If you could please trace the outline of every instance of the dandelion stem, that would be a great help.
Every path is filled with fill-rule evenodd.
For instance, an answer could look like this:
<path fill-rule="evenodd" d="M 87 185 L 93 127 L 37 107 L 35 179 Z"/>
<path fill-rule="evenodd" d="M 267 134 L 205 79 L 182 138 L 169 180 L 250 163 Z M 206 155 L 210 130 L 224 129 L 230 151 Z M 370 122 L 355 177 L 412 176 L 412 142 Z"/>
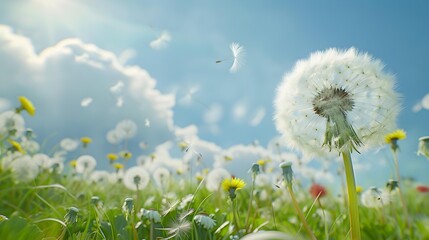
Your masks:
<path fill-rule="evenodd" d="M 237 210 L 236 201 L 235 199 L 231 199 L 232 201 L 233 218 L 234 224 L 237 231 L 240 229 L 239 225 L 238 224 L 238 219 Z"/>
<path fill-rule="evenodd" d="M 316 238 L 313 233 L 308 224 L 301 210 L 300 209 L 295 197 L 293 190 L 291 185 L 289 185 L 288 184 L 287 189 L 291 197 L 293 205 L 302 223 L 305 230 L 312 240 L 316 240 Z"/>
<path fill-rule="evenodd" d="M 351 240 L 360 240 L 361 238 L 359 218 L 358 205 L 356 187 L 351 155 L 349 151 L 343 151 L 342 154 L 344 163 L 344 167 L 346 178 L 347 187 L 348 195 L 348 203 L 350 221 L 351 233 Z"/>
<path fill-rule="evenodd" d="M 252 180 L 250 195 L 249 203 L 248 207 L 247 218 L 246 216 L 245 227 L 247 233 L 248 231 L 248 223 L 251 211 L 252 204 L 253 198 L 253 194 L 255 181 L 255 177 L 253 177 Z"/>

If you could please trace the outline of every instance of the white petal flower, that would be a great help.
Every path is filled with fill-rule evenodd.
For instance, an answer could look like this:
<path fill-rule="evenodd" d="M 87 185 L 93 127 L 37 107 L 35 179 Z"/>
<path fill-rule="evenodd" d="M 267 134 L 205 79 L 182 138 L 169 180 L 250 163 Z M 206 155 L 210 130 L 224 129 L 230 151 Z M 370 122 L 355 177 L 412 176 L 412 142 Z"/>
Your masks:
<path fill-rule="evenodd" d="M 245 53 L 244 48 L 244 47 L 235 42 L 233 42 L 232 44 L 231 42 L 230 48 L 232 52 L 233 56 L 233 63 L 231 67 L 230 68 L 230 72 L 236 72 L 243 64 L 243 58 Z"/>
<path fill-rule="evenodd" d="M 66 139 L 61 140 L 60 145 L 62 149 L 69 152 L 73 151 L 77 149 L 79 145 L 79 141 L 72 139 L 68 138 L 64 138 Z"/>
<path fill-rule="evenodd" d="M 382 144 L 385 135 L 395 129 L 395 123 L 400 107 L 397 94 L 394 90 L 394 81 L 392 76 L 384 72 L 381 61 L 372 59 L 371 55 L 358 53 L 356 49 L 352 48 L 345 51 L 340 51 L 336 49 L 329 49 L 323 52 L 317 52 L 312 54 L 309 59 L 298 61 L 292 72 L 287 74 L 278 89 L 275 104 L 276 111 L 275 118 L 277 128 L 283 135 L 284 139 L 289 147 L 299 149 L 309 156 L 322 156 L 334 149 L 333 154 L 345 150 L 364 150 L 375 145 Z"/>
<path fill-rule="evenodd" d="M 136 167 L 132 167 L 127 170 L 124 176 L 123 181 L 124 184 L 128 189 L 133 190 L 140 190 L 144 188 L 148 185 L 150 178 L 149 174 L 148 173 L 144 168 L 137 166 Z"/>
<path fill-rule="evenodd" d="M 109 173 L 106 171 L 95 171 L 91 173 L 90 179 L 91 183 L 93 183 L 101 185 L 105 185 L 109 183 L 110 181 L 110 173 Z"/>
<path fill-rule="evenodd" d="M 369 208 L 379 208 L 389 204 L 391 200 L 390 201 L 390 196 L 388 192 L 384 190 L 381 190 L 375 187 L 372 187 L 362 193 L 361 198 L 362 205 Z"/>
<path fill-rule="evenodd" d="M 119 122 L 116 127 L 116 130 L 121 131 L 124 133 L 124 137 L 125 139 L 129 139 L 135 136 L 137 132 L 137 126 L 135 122 L 131 120 L 124 120 L 120 122 Z"/>
<path fill-rule="evenodd" d="M 211 230 L 215 225 L 216 227 L 216 221 L 210 217 L 206 215 L 202 214 L 198 214 L 194 217 L 194 221 L 201 225 L 204 228 L 208 230 Z"/>
<path fill-rule="evenodd" d="M 168 186 L 170 179 L 170 172 L 168 169 L 161 167 L 160 167 L 156 169 L 152 173 L 155 184 L 159 187 L 161 187 L 163 188 Z"/>
<path fill-rule="evenodd" d="M 112 129 L 114 130 L 111 130 L 107 133 L 106 138 L 108 142 L 115 145 L 120 143 L 124 140 L 125 136 L 125 133 L 122 131 L 116 129 Z"/>
<path fill-rule="evenodd" d="M 96 165 L 96 161 L 92 156 L 88 155 L 82 155 L 77 159 L 76 168 L 76 172 L 78 173 L 87 174 L 91 172 L 95 169 Z"/>
<path fill-rule="evenodd" d="M 206 178 L 206 188 L 210 191 L 216 191 L 220 189 L 221 189 L 221 183 L 224 179 L 229 178 L 231 177 L 230 173 L 225 169 L 221 168 L 216 168 L 209 172 Z"/>
<path fill-rule="evenodd" d="M 35 179 L 39 173 L 39 167 L 37 163 L 29 156 L 25 155 L 16 159 L 11 162 L 10 167 L 14 175 L 16 181 L 19 182 L 27 182 L 31 181 Z"/>
<path fill-rule="evenodd" d="M 4 137 L 10 135 L 14 137 L 21 137 L 25 130 L 25 122 L 22 116 L 14 111 L 5 111 L 7 112 L 0 113 L 0 136 Z"/>

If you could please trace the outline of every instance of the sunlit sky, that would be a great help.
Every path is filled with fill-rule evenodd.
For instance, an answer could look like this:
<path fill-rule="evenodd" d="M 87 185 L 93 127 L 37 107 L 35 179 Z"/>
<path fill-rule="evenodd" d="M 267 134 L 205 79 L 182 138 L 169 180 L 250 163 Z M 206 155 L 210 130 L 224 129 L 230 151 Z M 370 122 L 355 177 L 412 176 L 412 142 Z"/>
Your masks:
<path fill-rule="evenodd" d="M 208 152 L 225 151 L 237 145 L 249 146 L 256 141 L 264 148 L 278 135 L 272 120 L 275 91 L 284 74 L 291 70 L 297 60 L 308 57 L 312 52 L 334 47 L 344 49 L 354 47 L 384 61 L 387 70 L 396 76 L 397 90 L 402 96 L 403 109 L 398 120 L 398 126 L 408 132 L 408 138 L 400 142 L 400 168 L 403 176 L 412 177 L 421 182 L 429 183 L 429 160 L 416 155 L 419 137 L 429 135 L 429 97 L 422 101 L 429 92 L 429 27 L 429 1 L 364 1 L 354 2 L 334 1 L 188 1 L 21 0 L 0 2 L 0 110 L 12 109 L 17 103 L 17 96 L 24 95 L 31 99 L 37 107 L 37 115 L 33 118 L 26 117 L 28 127 L 32 128 L 48 149 L 66 137 L 77 139 L 87 135 L 95 139 L 90 153 L 102 160 L 106 153 L 118 149 L 106 142 L 106 133 L 123 119 L 131 119 L 139 125 L 139 137 L 129 142 L 129 149 L 137 155 L 139 141 L 145 141 L 150 146 L 143 152 L 149 154 L 158 145 L 170 140 L 184 139 L 194 143 L 195 151 L 204 152 L 197 141 Z M 356 156 L 358 184 L 382 186 L 393 174 L 389 148 L 373 153 Z M 229 44 L 236 42 L 245 48 L 244 65 L 235 74 L 229 71 L 232 62 Z M 117 95 L 108 90 L 121 80 L 125 88 Z M 247 170 L 251 166 L 247 163 L 233 167 L 232 171 Z M 83 108 L 80 101 L 86 97 L 94 100 Z M 124 98 L 122 107 L 116 106 L 118 97 Z M 333 174 L 335 183 L 335 164 L 329 167 Z M 151 120 L 151 127 L 145 126 L 145 119 Z"/>

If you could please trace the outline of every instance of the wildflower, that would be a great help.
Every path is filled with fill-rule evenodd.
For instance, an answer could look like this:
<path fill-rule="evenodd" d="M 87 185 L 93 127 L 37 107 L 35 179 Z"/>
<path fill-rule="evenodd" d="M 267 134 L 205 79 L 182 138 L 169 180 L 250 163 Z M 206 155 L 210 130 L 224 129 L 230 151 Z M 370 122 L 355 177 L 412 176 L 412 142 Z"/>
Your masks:
<path fill-rule="evenodd" d="M 72 168 L 76 168 L 77 164 L 77 160 L 71 160 L 69 163 L 69 164 Z"/>
<path fill-rule="evenodd" d="M 390 202 L 390 198 L 388 193 L 375 187 L 372 187 L 361 194 L 361 201 L 364 206 L 370 208 L 378 208 L 382 207 L 386 205 Z"/>
<path fill-rule="evenodd" d="M 29 182 L 35 179 L 39 173 L 39 167 L 37 163 L 29 156 L 27 155 L 22 155 L 11 162 L 9 166 L 12 171 L 13 174 L 16 182 Z"/>
<path fill-rule="evenodd" d="M 82 137 L 80 140 L 83 145 L 84 149 L 85 148 L 92 142 L 92 139 L 88 137 Z"/>
<path fill-rule="evenodd" d="M 183 141 L 182 141 L 178 143 L 178 145 L 181 150 L 181 151 L 185 151 L 187 152 L 189 148 L 188 149 L 189 145 L 189 144 Z"/>
<path fill-rule="evenodd" d="M 124 168 L 124 165 L 119 163 L 115 163 L 114 166 L 114 167 L 116 170 L 117 171 L 118 171 Z"/>
<path fill-rule="evenodd" d="M 13 111 L 5 111 L 7 112 L 0 113 L 0 136 L 4 137 L 6 136 L 15 137 L 19 137 L 24 133 L 25 129 L 25 122 L 22 116 Z"/>
<path fill-rule="evenodd" d="M 265 159 L 259 159 L 257 162 L 257 164 L 261 166 L 262 167 L 263 167 L 271 160 Z"/>
<path fill-rule="evenodd" d="M 87 174 L 91 172 L 95 169 L 96 165 L 96 161 L 92 156 L 88 155 L 82 155 L 77 159 L 76 166 L 76 172 L 79 173 Z"/>
<path fill-rule="evenodd" d="M 4 221 L 8 220 L 8 218 L 6 216 L 2 215 L 0 215 L 0 223 Z"/>
<path fill-rule="evenodd" d="M 194 216 L 193 220 L 207 230 L 209 230 L 213 229 L 214 226 L 216 226 L 216 221 L 209 216 L 208 216 L 205 214 L 201 213 Z"/>
<path fill-rule="evenodd" d="M 114 153 L 108 153 L 106 156 L 110 163 L 111 163 L 117 160 L 118 159 L 118 155 Z"/>
<path fill-rule="evenodd" d="M 125 215 L 126 220 L 128 221 L 129 216 L 134 212 L 134 202 L 132 198 L 126 198 L 124 201 L 122 208 L 123 211 Z"/>
<path fill-rule="evenodd" d="M 282 133 L 289 147 L 298 148 L 306 154 L 312 156 L 328 154 L 333 148 L 338 152 L 357 150 L 364 145 L 367 148 L 381 143 L 385 135 L 395 127 L 395 120 L 400 108 L 397 95 L 393 88 L 393 76 L 383 72 L 383 64 L 378 60 L 373 60 L 369 54 L 359 54 L 356 49 L 351 48 L 346 51 L 340 51 L 336 49 L 330 49 L 312 54 L 308 60 L 299 61 L 292 72 L 285 76 L 283 82 L 279 87 L 275 101 L 276 112 L 275 117 L 277 129 Z"/>
<path fill-rule="evenodd" d="M 327 193 L 327 191 L 325 187 L 319 184 L 315 183 L 313 183 L 310 188 L 309 191 L 313 198 L 320 198 L 324 197 Z"/>
<path fill-rule="evenodd" d="M 395 131 L 390 133 L 385 136 L 385 141 L 386 143 L 391 145 L 391 149 L 394 151 L 395 151 L 400 148 L 399 147 L 397 143 L 398 140 L 401 140 L 406 138 L 406 133 L 404 130 L 400 129 L 399 129 Z"/>
<path fill-rule="evenodd" d="M 132 153 L 128 151 L 121 151 L 119 154 L 123 159 L 127 161 L 128 160 L 132 158 Z"/>
<path fill-rule="evenodd" d="M 23 96 L 21 96 L 18 98 L 21 104 L 21 106 L 15 110 L 17 111 L 15 112 L 19 113 L 23 110 L 27 111 L 27 112 L 30 116 L 34 116 L 36 110 L 33 104 L 30 100 Z"/>
<path fill-rule="evenodd" d="M 356 191 L 358 194 L 362 192 L 363 190 L 362 186 L 357 186 L 356 189 Z"/>
<path fill-rule="evenodd" d="M 227 163 L 228 162 L 233 160 L 234 159 L 230 156 L 226 155 L 225 154 L 224 159 Z"/>
<path fill-rule="evenodd" d="M 23 154 L 25 154 L 25 152 L 22 147 L 21 144 L 13 140 L 8 139 L 10 140 L 7 141 L 11 144 L 11 147 L 12 151 L 17 151 Z"/>
<path fill-rule="evenodd" d="M 60 144 L 61 148 L 65 150 L 66 151 L 70 152 L 76 150 L 79 144 L 78 141 L 68 138 L 64 138 L 66 139 L 61 140 Z"/>
<path fill-rule="evenodd" d="M 147 218 L 150 221 L 154 223 L 160 223 L 161 221 L 161 216 L 158 211 L 152 210 L 147 210 L 142 208 L 140 211 L 140 215 L 143 217 Z"/>
<path fill-rule="evenodd" d="M 129 139 L 135 136 L 137 132 L 137 126 L 135 122 L 131 120 L 123 120 L 116 125 L 116 130 L 123 133 L 123 138 L 125 139 Z"/>
<path fill-rule="evenodd" d="M 419 148 L 417 154 L 418 155 L 422 155 L 429 159 L 429 136 L 427 136 L 419 138 Z"/>
<path fill-rule="evenodd" d="M 170 172 L 168 169 L 161 167 L 154 170 L 153 175 L 154 180 L 157 186 L 162 187 L 164 187 L 168 185 L 170 177 Z"/>
<path fill-rule="evenodd" d="M 127 170 L 124 176 L 123 181 L 124 184 L 128 189 L 133 190 L 140 190 L 146 187 L 149 182 L 150 178 L 149 175 L 145 169 L 141 167 L 135 166 L 137 167 L 132 167 Z"/>
<path fill-rule="evenodd" d="M 231 177 L 230 173 L 226 170 L 222 168 L 216 168 L 209 172 L 206 178 L 206 188 L 210 191 L 214 191 L 218 190 L 220 185 L 223 180 Z"/>
<path fill-rule="evenodd" d="M 236 190 L 240 190 L 241 189 L 245 186 L 245 182 L 241 179 L 237 178 L 233 178 L 227 179 L 229 178 L 222 180 L 222 188 L 229 193 L 229 195 L 232 200 L 236 198 L 236 193 L 235 195 Z"/>
<path fill-rule="evenodd" d="M 293 183 L 293 174 L 292 167 L 291 169 L 292 163 L 290 162 L 284 162 L 280 164 L 280 167 L 282 170 L 283 177 L 285 182 L 288 187 L 291 187 Z"/>
<path fill-rule="evenodd" d="M 416 187 L 416 190 L 422 193 L 428 193 L 429 191 L 429 187 L 427 186 L 420 185 Z"/>
<path fill-rule="evenodd" d="M 64 217 L 66 225 L 67 224 L 73 224 L 77 222 L 78 218 L 79 209 L 75 207 L 70 207 L 68 210 L 68 211 Z"/>

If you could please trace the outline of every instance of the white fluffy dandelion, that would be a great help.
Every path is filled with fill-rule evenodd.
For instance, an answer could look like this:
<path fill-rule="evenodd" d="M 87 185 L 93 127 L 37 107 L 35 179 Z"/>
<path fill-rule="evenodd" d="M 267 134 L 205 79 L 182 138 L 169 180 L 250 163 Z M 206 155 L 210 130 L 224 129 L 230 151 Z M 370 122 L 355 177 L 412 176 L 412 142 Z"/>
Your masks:
<path fill-rule="evenodd" d="M 96 166 L 96 162 L 95 158 L 89 155 L 82 155 L 77 159 L 76 166 L 76 171 L 77 173 L 88 174 L 94 170 Z"/>
<path fill-rule="evenodd" d="M 111 144 L 115 144 L 114 145 L 121 143 L 124 139 L 125 133 L 122 131 L 115 129 L 113 129 L 108 132 L 106 136 L 107 141 Z"/>
<path fill-rule="evenodd" d="M 14 177 L 17 182 L 27 182 L 31 181 L 35 179 L 39 173 L 39 166 L 30 156 L 26 155 L 14 159 L 9 166 L 13 173 Z"/>
<path fill-rule="evenodd" d="M 170 171 L 167 169 L 163 167 L 160 167 L 156 169 L 152 173 L 155 184 L 159 187 L 164 188 L 168 186 L 170 179 Z"/>
<path fill-rule="evenodd" d="M 221 168 L 216 168 L 209 172 L 206 178 L 206 188 L 210 191 L 216 191 L 220 189 L 221 189 L 221 184 L 224 179 L 229 178 L 231 177 L 230 173 L 225 169 Z"/>
<path fill-rule="evenodd" d="M 379 208 L 389 204 L 391 202 L 389 193 L 387 191 L 374 187 L 372 187 L 362 193 L 361 198 L 362 205 L 369 208 Z"/>
<path fill-rule="evenodd" d="M 110 181 L 110 173 L 106 171 L 93 171 L 90 176 L 90 182 L 93 183 L 100 185 L 107 185 Z"/>
<path fill-rule="evenodd" d="M 395 120 L 400 108 L 397 94 L 394 90 L 394 81 L 393 76 L 384 72 L 382 62 L 365 53 L 358 53 L 356 49 L 351 48 L 345 51 L 334 49 L 313 53 L 309 59 L 299 61 L 291 72 L 286 75 L 278 89 L 275 104 L 276 111 L 275 118 L 277 129 L 282 133 L 289 147 L 297 148 L 310 156 L 323 155 L 334 149 L 336 153 L 344 151 L 360 150 L 382 143 L 385 135 L 395 129 Z"/>
<path fill-rule="evenodd" d="M 135 136 L 137 132 L 137 126 L 135 122 L 131 120 L 125 119 L 127 120 L 123 120 L 116 125 L 116 130 L 118 131 L 122 131 L 124 135 L 123 134 L 124 139 L 129 139 Z"/>
<path fill-rule="evenodd" d="M 31 154 L 33 154 L 39 151 L 40 150 L 40 146 L 37 142 L 33 140 L 29 140 L 25 138 L 24 138 L 21 143 L 22 148 L 28 153 Z"/>
<path fill-rule="evenodd" d="M 25 129 L 25 122 L 22 116 L 14 111 L 5 111 L 7 112 L 0 113 L 0 136 L 5 137 L 5 136 L 20 137 L 24 133 Z"/>
<path fill-rule="evenodd" d="M 144 168 L 137 166 L 136 167 L 132 167 L 127 170 L 123 178 L 123 182 L 126 187 L 131 190 L 140 190 L 144 188 L 148 185 L 150 178 L 150 177 L 147 171 Z"/>
<path fill-rule="evenodd" d="M 60 141 L 60 147 L 66 151 L 70 152 L 76 150 L 80 144 L 78 140 L 76 140 L 69 138 L 64 138 L 64 139 Z"/>

